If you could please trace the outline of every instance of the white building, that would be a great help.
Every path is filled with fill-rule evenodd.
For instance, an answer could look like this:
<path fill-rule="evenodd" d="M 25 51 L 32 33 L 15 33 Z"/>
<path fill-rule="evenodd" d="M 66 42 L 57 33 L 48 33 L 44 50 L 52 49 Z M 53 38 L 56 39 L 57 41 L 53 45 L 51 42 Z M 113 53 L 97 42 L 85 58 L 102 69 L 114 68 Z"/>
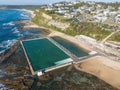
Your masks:
<path fill-rule="evenodd" d="M 120 14 L 116 16 L 115 19 L 116 23 L 120 23 Z"/>
<path fill-rule="evenodd" d="M 107 19 L 107 17 L 102 14 L 99 14 L 92 17 L 96 18 L 96 22 L 105 22 Z"/>

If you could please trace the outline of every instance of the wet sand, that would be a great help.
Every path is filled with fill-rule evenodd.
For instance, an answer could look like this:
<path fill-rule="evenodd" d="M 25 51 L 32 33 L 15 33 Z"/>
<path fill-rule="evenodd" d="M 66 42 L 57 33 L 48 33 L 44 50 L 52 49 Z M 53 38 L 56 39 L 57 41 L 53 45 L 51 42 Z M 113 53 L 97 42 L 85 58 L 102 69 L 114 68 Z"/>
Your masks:
<path fill-rule="evenodd" d="M 51 71 L 52 72 L 45 73 L 45 75 L 44 76 L 39 78 L 40 80 L 42 79 L 43 81 L 41 83 L 41 88 L 40 86 L 39 90 L 116 90 L 118 89 L 114 88 L 108 84 L 96 77 L 90 74 L 77 70 L 71 65 L 70 66 L 64 67 L 60 69 Z M 46 80 L 46 78 L 49 78 L 49 80 Z"/>
<path fill-rule="evenodd" d="M 39 77 L 39 79 L 34 80 L 34 76 L 31 75 L 28 64 L 23 51 L 22 47 L 20 46 L 10 58 L 4 61 L 0 67 L 2 70 L 6 72 L 3 78 L 0 78 L 0 82 L 6 85 L 4 86 L 10 89 L 21 90 L 30 90 L 28 89 L 35 90 L 116 90 L 118 89 L 114 88 L 108 84 L 96 77 L 90 74 L 77 70 L 73 67 L 73 65 L 68 66 L 55 70 L 45 73 L 43 76 Z"/>
<path fill-rule="evenodd" d="M 120 88 L 120 63 L 119 63 L 115 61 L 113 61 L 105 57 L 101 56 L 94 56 L 96 57 L 92 57 L 79 64 L 75 65 L 75 67 L 77 70 L 86 72 L 96 76 L 102 80 L 103 80 L 108 83 L 114 87 L 118 88 L 119 90 Z"/>

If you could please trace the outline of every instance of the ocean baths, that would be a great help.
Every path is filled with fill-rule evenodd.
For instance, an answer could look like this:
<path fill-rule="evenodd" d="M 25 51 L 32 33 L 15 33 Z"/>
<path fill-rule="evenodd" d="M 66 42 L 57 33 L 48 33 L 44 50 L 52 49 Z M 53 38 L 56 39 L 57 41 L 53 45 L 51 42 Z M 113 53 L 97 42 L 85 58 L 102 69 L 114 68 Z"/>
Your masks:
<path fill-rule="evenodd" d="M 28 63 L 30 67 L 30 69 L 33 75 L 39 73 L 37 72 L 42 72 L 40 71 L 44 70 L 48 71 L 65 64 L 71 63 L 73 61 L 68 54 L 59 48 L 59 47 L 49 40 L 49 38 L 39 38 L 37 39 L 25 40 L 21 42 L 23 48 L 27 59 Z"/>

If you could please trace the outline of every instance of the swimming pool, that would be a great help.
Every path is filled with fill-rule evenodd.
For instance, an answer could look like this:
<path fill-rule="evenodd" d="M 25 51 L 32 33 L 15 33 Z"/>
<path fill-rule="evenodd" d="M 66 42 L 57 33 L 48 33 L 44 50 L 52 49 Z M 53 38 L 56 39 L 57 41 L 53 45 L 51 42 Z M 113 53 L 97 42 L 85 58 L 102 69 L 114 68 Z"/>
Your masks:
<path fill-rule="evenodd" d="M 58 65 L 63 64 L 67 62 L 71 62 L 72 60 L 64 51 L 59 48 L 48 39 L 47 38 L 44 38 L 40 39 L 36 39 L 32 40 L 22 41 L 23 47 L 26 53 L 30 63 L 34 71 L 37 71 L 42 69 L 47 68 Z"/>
<path fill-rule="evenodd" d="M 75 44 L 67 40 L 60 37 L 55 36 L 57 37 L 52 37 L 53 41 L 54 40 L 67 49 L 71 52 L 78 57 L 81 57 L 89 55 L 88 54 L 88 53 Z"/>

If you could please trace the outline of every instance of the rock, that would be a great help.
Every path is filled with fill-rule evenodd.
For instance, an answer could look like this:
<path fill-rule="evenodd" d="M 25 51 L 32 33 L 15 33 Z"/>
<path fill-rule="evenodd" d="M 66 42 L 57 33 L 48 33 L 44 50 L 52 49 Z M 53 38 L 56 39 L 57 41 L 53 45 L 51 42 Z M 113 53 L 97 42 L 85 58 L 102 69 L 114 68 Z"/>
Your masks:
<path fill-rule="evenodd" d="M 22 81 L 17 81 L 19 80 L 15 81 L 11 81 L 5 82 L 6 87 L 10 88 L 11 89 L 19 88 L 20 87 L 24 85 L 20 82 Z"/>
<path fill-rule="evenodd" d="M 3 82 L 7 80 L 6 78 L 0 78 L 0 82 Z"/>
<path fill-rule="evenodd" d="M 15 77 L 14 80 L 23 80 L 25 78 L 22 76 L 18 77 Z"/>
<path fill-rule="evenodd" d="M 41 79 L 39 80 L 43 80 L 46 81 L 51 79 L 51 78 L 49 74 L 45 74 L 37 78 Z"/>
<path fill-rule="evenodd" d="M 23 85 L 22 90 L 29 90 L 29 87 L 25 86 L 24 87 Z M 21 89 L 22 88 L 18 89 L 21 90 Z"/>
<path fill-rule="evenodd" d="M 57 77 L 53 80 L 58 81 L 62 81 L 62 77 Z"/>
<path fill-rule="evenodd" d="M 81 83 L 85 83 L 89 80 L 87 78 L 83 77 L 79 80 Z"/>
<path fill-rule="evenodd" d="M 24 79 L 23 82 L 24 85 L 29 87 L 33 84 L 34 80 L 30 79 Z"/>
<path fill-rule="evenodd" d="M 7 72 L 7 74 L 16 74 L 16 72 L 14 70 L 10 69 L 8 69 Z"/>
<path fill-rule="evenodd" d="M 73 67 L 71 64 L 67 69 L 67 71 L 71 71 L 71 70 Z"/>
<path fill-rule="evenodd" d="M 37 87 L 40 87 L 42 84 L 39 82 L 37 82 Z"/>

